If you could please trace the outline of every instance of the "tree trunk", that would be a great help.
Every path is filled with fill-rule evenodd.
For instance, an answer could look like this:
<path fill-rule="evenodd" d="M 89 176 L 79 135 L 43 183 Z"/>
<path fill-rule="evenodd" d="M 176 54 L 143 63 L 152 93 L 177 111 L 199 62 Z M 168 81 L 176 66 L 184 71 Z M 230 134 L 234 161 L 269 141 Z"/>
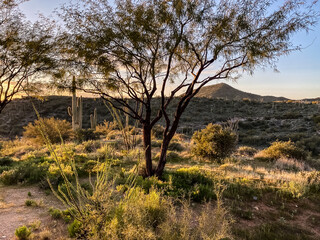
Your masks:
<path fill-rule="evenodd" d="M 166 157 L 169 144 L 171 140 L 171 139 L 168 138 L 168 136 L 166 136 L 163 141 L 161 147 L 159 162 L 156 170 L 155 175 L 160 178 L 162 176 L 166 162 Z"/>
<path fill-rule="evenodd" d="M 153 173 L 152 162 L 151 145 L 151 127 L 148 125 L 144 125 L 143 128 L 143 137 L 145 154 L 146 172 L 146 176 L 148 177 L 152 176 L 154 172 Z"/>

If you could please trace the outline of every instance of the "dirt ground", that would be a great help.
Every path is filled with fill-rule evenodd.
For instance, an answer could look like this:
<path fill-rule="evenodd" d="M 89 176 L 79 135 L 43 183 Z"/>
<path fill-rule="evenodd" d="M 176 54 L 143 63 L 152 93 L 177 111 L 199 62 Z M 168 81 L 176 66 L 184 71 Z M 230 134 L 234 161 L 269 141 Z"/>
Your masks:
<path fill-rule="evenodd" d="M 24 225 L 29 226 L 33 223 L 38 223 L 37 226 L 41 222 L 39 229 L 34 231 L 34 236 L 46 232 L 50 235 L 50 239 L 63 239 L 63 236 L 67 236 L 65 224 L 61 221 L 56 221 L 50 216 L 48 211 L 50 207 L 64 209 L 63 205 L 58 201 L 52 193 L 46 195 L 44 191 L 40 190 L 37 186 L 12 186 L 8 187 L 0 186 L 0 240 L 7 240 L 15 239 L 15 229 Z M 25 202 L 28 198 L 37 202 L 40 206 L 26 206 Z M 27 196 L 30 191 L 31 196 Z"/>

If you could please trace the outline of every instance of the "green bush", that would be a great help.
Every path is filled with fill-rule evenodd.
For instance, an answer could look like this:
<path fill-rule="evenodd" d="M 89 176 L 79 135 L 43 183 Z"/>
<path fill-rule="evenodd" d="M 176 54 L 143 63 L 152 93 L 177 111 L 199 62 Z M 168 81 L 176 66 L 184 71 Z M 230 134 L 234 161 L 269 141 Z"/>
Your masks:
<path fill-rule="evenodd" d="M 62 211 L 60 209 L 56 209 L 51 207 L 49 210 L 49 214 L 53 217 L 51 218 L 58 219 L 62 219 L 63 215 Z"/>
<path fill-rule="evenodd" d="M 20 227 L 15 230 L 15 234 L 19 240 L 25 240 L 29 239 L 29 238 L 31 234 L 31 230 L 25 226 L 22 226 Z"/>
<path fill-rule="evenodd" d="M 210 124 L 206 128 L 200 131 L 196 131 L 192 137 L 192 145 L 191 152 L 196 156 L 209 159 L 210 160 L 215 160 L 219 162 L 224 158 L 229 156 L 234 151 L 237 141 L 237 135 L 233 131 L 228 128 L 224 128 L 220 125 L 216 124 Z"/>
<path fill-rule="evenodd" d="M 89 153 L 95 152 L 95 151 L 101 147 L 101 142 L 99 141 L 90 140 L 86 141 L 82 143 L 84 152 Z"/>
<path fill-rule="evenodd" d="M 11 166 L 13 163 L 14 162 L 11 158 L 7 157 L 1 157 L 0 160 L 0 166 Z"/>
<path fill-rule="evenodd" d="M 176 152 L 172 151 L 168 151 L 166 157 L 166 161 L 169 163 L 176 163 L 185 162 L 186 160 L 186 159 L 182 157 Z M 154 160 L 157 161 L 158 161 L 160 157 L 160 153 L 159 153 L 155 156 Z"/>
<path fill-rule="evenodd" d="M 307 151 L 311 152 L 313 156 L 319 156 L 320 154 L 320 137 L 318 136 L 313 136 L 309 138 L 303 138 L 296 142 L 297 146 Z"/>
<path fill-rule="evenodd" d="M 12 170 L 3 171 L 0 176 L 0 182 L 4 184 L 5 185 L 12 185 L 17 183 L 17 174 L 18 176 L 16 169 L 10 169 Z"/>
<path fill-rule="evenodd" d="M 170 196 L 177 197 L 185 197 L 197 202 L 201 202 L 205 200 L 210 200 L 215 197 L 214 192 L 214 185 L 213 180 L 205 173 L 207 172 L 202 172 L 199 168 L 195 167 L 189 168 L 182 168 L 170 173 L 166 173 L 164 177 L 170 185 L 164 192 Z"/>
<path fill-rule="evenodd" d="M 74 220 L 68 227 L 68 232 L 70 237 L 74 238 L 75 237 L 79 234 L 81 233 L 81 229 L 82 225 L 81 222 L 77 221 L 79 220 Z"/>
<path fill-rule="evenodd" d="M 159 125 L 155 125 L 152 129 L 151 133 L 154 138 L 158 139 L 162 139 L 164 131 L 165 130 L 163 126 Z"/>
<path fill-rule="evenodd" d="M 168 150 L 180 152 L 184 150 L 184 147 L 178 142 L 171 142 L 168 147 Z"/>
<path fill-rule="evenodd" d="M 51 215 L 53 219 L 63 219 L 66 223 L 70 223 L 72 220 L 73 219 L 71 211 L 73 211 L 69 209 L 62 211 L 62 210 L 51 207 L 49 210 L 49 214 Z"/>
<path fill-rule="evenodd" d="M 97 134 L 94 130 L 90 129 L 79 129 L 75 131 L 75 135 L 74 137 L 77 142 L 82 142 L 92 140 L 97 140 L 99 138 L 99 134 Z"/>
<path fill-rule="evenodd" d="M 25 205 L 31 207 L 37 207 L 38 205 L 38 204 L 35 200 L 31 200 L 29 199 L 25 201 Z"/>
<path fill-rule="evenodd" d="M 27 160 L 18 162 L 17 163 L 12 169 L 5 171 L 2 172 L 0 176 L 0 182 L 1 182 L 6 185 L 11 185 L 19 183 L 26 183 L 31 184 L 40 182 L 45 178 L 49 168 L 50 164 L 47 160 L 46 158 L 32 158 Z"/>
<path fill-rule="evenodd" d="M 257 153 L 255 156 L 256 159 L 265 160 L 276 160 L 282 157 L 287 158 L 291 158 L 299 160 L 304 160 L 307 156 L 306 152 L 301 149 L 301 148 L 297 147 L 294 143 L 289 140 L 290 141 L 283 142 L 285 141 L 276 141 L 271 144 L 271 146 Z"/>
<path fill-rule="evenodd" d="M 51 118 L 41 118 L 37 120 L 34 121 L 34 123 L 30 123 L 25 127 L 24 128 L 25 131 L 23 133 L 24 138 L 28 139 L 35 143 L 36 144 L 46 144 L 46 140 L 43 136 L 43 135 L 50 140 L 51 143 L 57 143 L 61 142 L 61 137 L 64 141 L 70 139 L 72 135 L 72 131 L 71 124 L 65 120 L 56 119 L 53 117 Z"/>
<path fill-rule="evenodd" d="M 238 154 L 242 156 L 248 156 L 250 157 L 257 153 L 257 149 L 256 149 L 252 147 L 246 146 L 242 146 L 238 148 Z"/>

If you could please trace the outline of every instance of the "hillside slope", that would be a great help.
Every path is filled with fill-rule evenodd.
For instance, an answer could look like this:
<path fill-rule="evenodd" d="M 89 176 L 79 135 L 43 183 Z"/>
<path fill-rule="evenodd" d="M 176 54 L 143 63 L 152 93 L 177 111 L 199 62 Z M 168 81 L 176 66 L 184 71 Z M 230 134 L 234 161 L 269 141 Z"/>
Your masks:
<path fill-rule="evenodd" d="M 262 96 L 254 94 L 241 91 L 234 88 L 224 83 L 220 83 L 218 84 L 207 86 L 202 88 L 196 96 L 196 97 L 215 98 L 220 98 L 230 100 L 241 100 L 245 98 L 252 100 L 259 101 L 269 102 L 276 101 L 280 101 L 289 100 L 283 97 L 266 96 Z"/>

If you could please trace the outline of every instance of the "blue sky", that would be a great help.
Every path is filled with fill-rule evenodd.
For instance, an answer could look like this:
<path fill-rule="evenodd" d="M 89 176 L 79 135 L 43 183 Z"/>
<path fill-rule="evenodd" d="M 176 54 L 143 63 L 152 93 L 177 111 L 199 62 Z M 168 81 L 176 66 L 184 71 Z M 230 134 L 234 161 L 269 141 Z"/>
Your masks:
<path fill-rule="evenodd" d="M 252 76 L 245 74 L 235 82 L 226 82 L 230 85 L 240 90 L 257 94 L 264 95 L 282 96 L 293 99 L 311 98 L 320 97 L 320 23 L 318 23 L 310 33 L 301 32 L 297 33 L 292 39 L 294 44 L 301 45 L 304 49 L 301 51 L 294 52 L 287 56 L 282 56 L 278 62 L 277 67 L 280 72 L 275 72 L 270 68 L 256 70 Z M 37 14 L 41 13 L 48 17 L 51 14 L 53 10 L 62 4 L 69 2 L 66 0 L 31 0 L 21 5 L 20 8 L 31 21 L 37 19 Z M 320 5 L 319 3 L 316 9 L 320 11 Z"/>

